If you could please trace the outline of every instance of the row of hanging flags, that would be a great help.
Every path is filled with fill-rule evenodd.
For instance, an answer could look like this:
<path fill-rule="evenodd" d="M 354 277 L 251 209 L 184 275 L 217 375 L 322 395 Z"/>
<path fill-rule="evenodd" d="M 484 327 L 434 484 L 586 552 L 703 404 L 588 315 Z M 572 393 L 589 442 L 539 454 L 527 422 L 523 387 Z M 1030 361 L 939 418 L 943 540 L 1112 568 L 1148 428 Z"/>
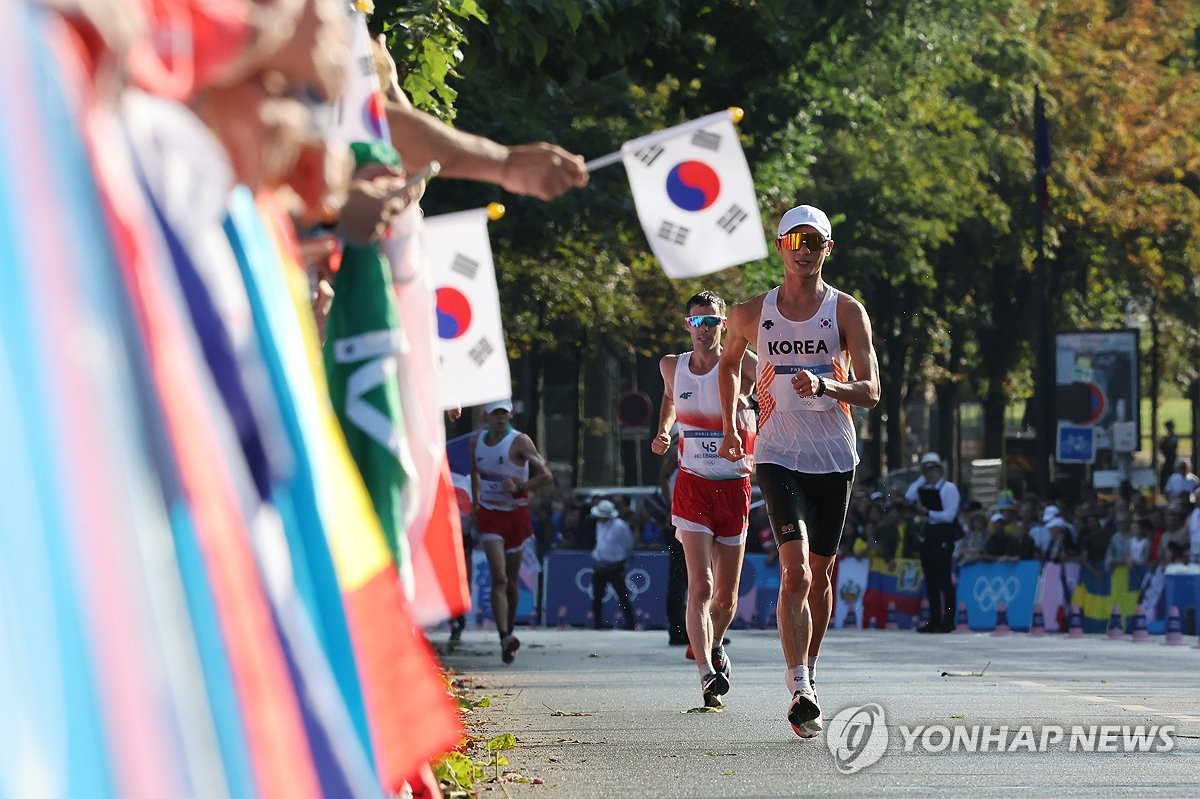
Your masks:
<path fill-rule="evenodd" d="M 0 263 L 9 264 L 0 303 L 0 501 L 5 517 L 0 553 L 3 706 L 9 721 L 0 796 L 243 797 L 375 796 L 400 790 L 428 761 L 458 745 L 463 732 L 439 665 L 420 629 L 470 609 L 456 489 L 447 461 L 442 412 L 508 396 L 510 383 L 487 221 L 494 208 L 424 219 L 412 206 L 380 245 L 344 248 L 323 351 L 313 323 L 297 240 L 276 196 L 236 187 L 224 151 L 203 125 L 178 102 L 127 88 L 118 102 L 100 98 L 92 85 L 85 43 L 67 23 L 23 0 L 0 0 L 0 174 Z M 621 151 L 653 249 L 672 276 L 707 273 L 766 254 L 752 184 L 728 113 L 628 143 Z M 358 163 L 396 164 L 375 89 L 350 88 L 336 116 Z M 364 18 L 357 14 L 353 80 L 373 82 Z"/>

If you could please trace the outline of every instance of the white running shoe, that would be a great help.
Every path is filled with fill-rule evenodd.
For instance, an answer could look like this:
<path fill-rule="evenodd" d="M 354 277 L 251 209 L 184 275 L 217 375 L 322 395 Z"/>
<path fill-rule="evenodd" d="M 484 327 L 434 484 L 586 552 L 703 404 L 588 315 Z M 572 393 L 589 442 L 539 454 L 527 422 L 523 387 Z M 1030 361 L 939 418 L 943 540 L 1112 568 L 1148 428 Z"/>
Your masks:
<path fill-rule="evenodd" d="M 803 738 L 813 737 L 813 734 L 806 734 L 807 726 L 812 721 L 821 719 L 821 709 L 817 701 L 817 696 L 811 685 L 805 684 L 803 688 L 794 692 L 787 714 L 787 718 L 795 734 Z"/>

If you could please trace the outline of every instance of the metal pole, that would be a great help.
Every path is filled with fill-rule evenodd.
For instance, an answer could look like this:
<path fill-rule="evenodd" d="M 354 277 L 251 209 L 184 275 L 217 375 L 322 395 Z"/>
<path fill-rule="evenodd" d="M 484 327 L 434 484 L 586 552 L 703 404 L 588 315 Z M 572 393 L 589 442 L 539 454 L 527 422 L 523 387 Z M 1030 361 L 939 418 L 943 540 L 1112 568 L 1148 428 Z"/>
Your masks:
<path fill-rule="evenodd" d="M 1047 289 L 1048 280 L 1044 249 L 1044 227 L 1049 204 L 1047 179 L 1050 162 L 1049 133 L 1039 86 L 1035 86 L 1035 99 L 1034 103 L 1035 131 L 1034 141 L 1036 194 L 1038 207 L 1036 233 L 1035 294 L 1033 301 L 1037 329 L 1036 370 L 1035 383 L 1040 405 L 1037 416 L 1038 426 L 1035 451 L 1037 458 L 1035 481 L 1038 492 L 1043 498 L 1049 497 L 1051 485 L 1050 474 L 1050 458 L 1054 448 L 1053 440 L 1056 433 L 1056 421 L 1054 417 L 1054 396 L 1055 386 L 1052 314 Z"/>

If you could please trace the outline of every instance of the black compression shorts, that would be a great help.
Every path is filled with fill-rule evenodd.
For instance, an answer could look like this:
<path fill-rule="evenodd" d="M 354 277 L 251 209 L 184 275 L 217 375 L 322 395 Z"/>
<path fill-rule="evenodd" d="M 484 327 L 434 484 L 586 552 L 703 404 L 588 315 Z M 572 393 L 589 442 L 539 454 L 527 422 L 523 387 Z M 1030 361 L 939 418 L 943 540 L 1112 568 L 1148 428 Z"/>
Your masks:
<path fill-rule="evenodd" d="M 837 552 L 848 509 L 855 470 L 841 473 L 810 474 L 797 472 L 775 464 L 761 463 L 756 466 L 757 481 L 762 493 L 777 546 L 789 541 L 807 538 L 810 552 L 825 557 L 833 557 Z"/>

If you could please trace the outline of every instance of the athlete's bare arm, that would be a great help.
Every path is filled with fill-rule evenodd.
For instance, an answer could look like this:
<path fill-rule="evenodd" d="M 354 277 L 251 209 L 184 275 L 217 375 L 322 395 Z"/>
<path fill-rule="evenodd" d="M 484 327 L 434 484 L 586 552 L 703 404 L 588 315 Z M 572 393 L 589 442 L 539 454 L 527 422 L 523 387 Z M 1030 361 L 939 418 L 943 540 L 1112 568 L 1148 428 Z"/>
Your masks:
<path fill-rule="evenodd" d="M 720 455 L 730 461 L 736 461 L 743 457 L 742 442 L 736 428 L 736 413 L 743 372 L 743 360 L 751 339 L 756 332 L 764 295 L 760 295 L 742 303 L 738 303 L 729 309 L 726 321 L 726 337 L 719 364 L 719 380 L 723 434 Z"/>
<path fill-rule="evenodd" d="M 478 471 L 476 460 L 476 444 L 482 432 L 476 432 L 469 440 L 469 453 L 471 472 L 472 506 L 471 518 L 474 519 L 475 513 L 479 508 L 480 488 L 480 477 Z"/>
<path fill-rule="evenodd" d="M 838 323 L 846 350 L 850 357 L 850 376 L 854 379 L 843 382 L 826 380 L 826 395 L 858 407 L 873 408 L 878 404 L 881 392 L 878 359 L 874 348 L 871 322 L 864 306 L 856 299 L 844 293 L 839 298 L 837 310 Z"/>
<path fill-rule="evenodd" d="M 849 356 L 852 380 L 838 381 L 818 375 L 810 370 L 800 370 L 791 379 L 792 386 L 798 396 L 804 397 L 817 396 L 823 381 L 825 388 L 823 396 L 828 396 L 851 405 L 867 408 L 875 408 L 880 398 L 879 372 L 877 358 L 873 345 L 870 320 L 863 305 L 848 294 L 840 293 L 837 305 L 837 319 L 843 347 Z"/>
<path fill-rule="evenodd" d="M 757 368 L 758 356 L 754 351 L 747 349 L 743 355 L 741 366 L 740 387 L 738 402 L 739 407 L 748 407 L 748 398 L 753 394 Z"/>
<path fill-rule="evenodd" d="M 678 465 L 678 447 L 672 447 L 668 446 L 658 477 L 660 492 L 666 503 L 669 514 L 670 512 L 673 498 L 670 480 Z"/>
<path fill-rule="evenodd" d="M 660 360 L 660 371 L 664 384 L 663 396 L 660 405 L 660 416 L 656 435 L 651 442 L 651 451 L 658 455 L 666 453 L 670 443 L 670 430 L 676 419 L 676 413 L 673 383 L 678 355 L 665 355 Z"/>
<path fill-rule="evenodd" d="M 527 434 L 521 433 L 514 441 L 509 451 L 510 461 L 518 467 L 529 464 L 531 473 L 529 479 L 523 482 L 510 478 L 505 478 L 502 484 L 504 489 L 514 494 L 527 492 L 548 484 L 553 481 L 553 476 L 544 460 Z"/>

